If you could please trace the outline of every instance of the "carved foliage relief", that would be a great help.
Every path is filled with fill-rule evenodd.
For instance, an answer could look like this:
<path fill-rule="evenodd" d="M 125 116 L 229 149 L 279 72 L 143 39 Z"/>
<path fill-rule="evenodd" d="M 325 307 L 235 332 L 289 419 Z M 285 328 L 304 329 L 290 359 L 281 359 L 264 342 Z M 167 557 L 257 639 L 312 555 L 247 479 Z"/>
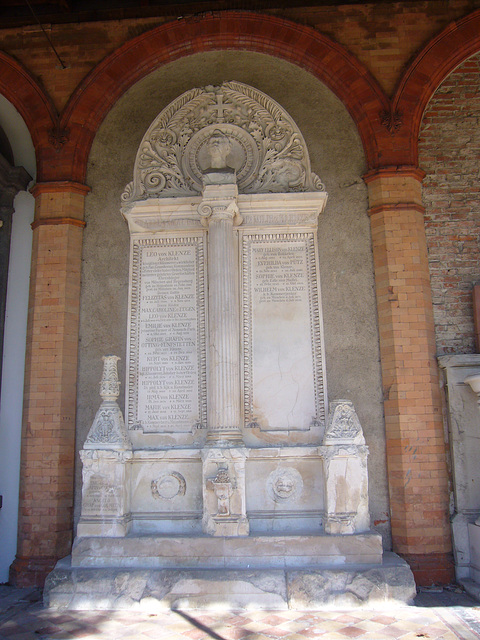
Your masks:
<path fill-rule="evenodd" d="M 323 191 L 324 187 L 317 175 L 311 172 L 309 158 L 304 139 L 295 123 L 279 104 L 258 90 L 238 82 L 227 82 L 219 86 L 210 86 L 189 90 L 164 109 L 151 125 L 140 146 L 135 163 L 134 180 L 128 184 L 121 198 L 125 204 L 153 197 L 197 196 L 202 191 L 202 175 L 208 167 L 209 159 L 207 144 L 214 131 L 219 130 L 228 138 L 231 148 L 227 160 L 228 166 L 235 170 L 240 193 Z"/>

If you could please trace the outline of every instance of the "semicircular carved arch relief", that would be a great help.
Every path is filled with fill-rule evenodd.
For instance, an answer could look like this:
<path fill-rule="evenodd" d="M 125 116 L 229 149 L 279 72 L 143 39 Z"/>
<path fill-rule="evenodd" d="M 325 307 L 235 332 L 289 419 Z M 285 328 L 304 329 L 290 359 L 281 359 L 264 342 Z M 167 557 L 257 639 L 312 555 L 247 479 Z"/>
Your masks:
<path fill-rule="evenodd" d="M 221 85 L 191 89 L 183 94 L 162 111 L 149 128 L 140 145 L 135 162 L 133 181 L 128 184 L 122 196 L 124 204 L 155 197 L 195 196 L 201 193 L 203 175 L 209 167 L 210 154 L 207 147 L 213 135 L 220 133 L 229 140 L 230 150 L 226 159 L 228 167 L 235 171 L 239 193 L 262 193 L 316 191 L 325 191 L 320 178 L 311 171 L 309 155 L 303 136 L 292 118 L 277 102 L 258 90 L 245 84 L 232 81 Z"/>

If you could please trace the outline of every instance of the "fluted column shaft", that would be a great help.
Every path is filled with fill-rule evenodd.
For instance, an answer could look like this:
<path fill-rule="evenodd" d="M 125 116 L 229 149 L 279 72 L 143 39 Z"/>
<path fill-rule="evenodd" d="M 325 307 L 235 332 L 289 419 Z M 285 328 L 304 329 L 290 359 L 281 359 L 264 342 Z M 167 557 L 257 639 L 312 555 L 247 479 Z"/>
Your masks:
<path fill-rule="evenodd" d="M 209 185 L 205 187 L 203 201 L 199 209 L 200 214 L 208 227 L 208 281 L 209 339 L 209 367 L 207 423 L 208 428 L 207 443 L 214 445 L 242 445 L 240 426 L 240 388 L 239 313 L 237 263 L 234 224 L 239 211 L 236 204 L 237 190 L 236 184 L 228 185 Z"/>

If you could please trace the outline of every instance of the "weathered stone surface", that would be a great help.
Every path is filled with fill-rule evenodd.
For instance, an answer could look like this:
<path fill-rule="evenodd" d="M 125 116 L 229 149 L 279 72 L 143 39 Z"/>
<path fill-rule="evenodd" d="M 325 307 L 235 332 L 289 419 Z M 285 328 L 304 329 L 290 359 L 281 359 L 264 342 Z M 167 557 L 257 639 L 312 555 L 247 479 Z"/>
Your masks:
<path fill-rule="evenodd" d="M 380 566 L 358 570 L 342 569 L 328 569 L 308 571 L 288 572 L 288 581 L 289 605 L 291 609 L 315 609 L 323 607 L 348 608 L 354 606 L 367 605 L 372 606 L 395 601 L 410 603 L 413 599 L 416 593 L 415 583 L 410 569 L 405 562 L 393 554 L 386 554 L 386 561 Z"/>
<path fill-rule="evenodd" d="M 464 380 L 480 372 L 480 354 L 466 354 L 439 357 L 439 364 L 443 375 L 447 396 L 449 438 L 451 450 L 455 501 L 455 515 L 452 521 L 452 528 L 456 575 L 459 580 L 471 578 L 480 579 L 480 575 L 474 565 L 478 566 L 478 561 L 473 562 L 472 553 L 478 556 L 480 551 L 473 549 L 470 533 L 475 534 L 477 529 L 469 527 L 480 517 L 480 475 L 478 461 L 480 454 L 480 441 L 478 437 L 480 426 L 480 414 L 478 410 L 478 396 Z M 479 544 L 480 540 L 476 540 L 473 544 Z"/>
<path fill-rule="evenodd" d="M 407 564 L 391 553 L 382 565 L 374 567 L 336 568 L 296 571 L 280 570 L 162 570 L 71 568 L 68 559 L 61 561 L 47 579 L 44 592 L 44 605 L 56 609 L 86 610 L 91 609 L 134 610 L 151 612 L 173 608 L 196 609 L 210 608 L 283 610 L 288 609 L 312 610 L 332 606 L 339 608 L 365 605 L 375 606 L 395 601 L 409 603 L 415 595 L 415 587 L 412 575 Z"/>
<path fill-rule="evenodd" d="M 293 571 L 307 581 L 321 580 L 310 600 L 317 602 L 320 593 L 346 592 L 361 603 L 377 593 L 365 571 L 376 567 L 380 594 L 384 589 L 381 535 L 369 532 L 367 449 L 359 420 L 349 400 L 335 403 L 322 446 L 327 405 L 317 234 L 319 216 L 326 204 L 326 193 L 311 170 L 304 141 L 277 104 L 275 125 L 264 127 L 271 100 L 263 95 L 263 111 L 249 108 L 236 126 L 222 120 L 229 95 L 207 86 L 201 99 L 219 99 L 206 110 L 221 121 L 205 121 L 205 111 L 188 111 L 177 100 L 154 122 L 138 152 L 134 180 L 125 191 L 123 211 L 131 233 L 126 417 L 131 451 L 97 451 L 110 444 L 109 416 L 101 416 L 87 441 L 93 451 L 83 451 L 85 489 L 81 517 L 72 554 L 71 579 L 79 585 L 73 596 L 58 591 L 59 600 L 84 608 L 100 584 L 102 608 L 136 608 L 144 600 L 154 606 L 245 606 L 286 607 L 290 601 L 288 572 Z M 266 155 L 251 166 L 253 183 L 241 183 L 244 165 L 234 160 L 243 140 L 247 166 L 250 159 L 249 144 L 258 145 L 258 131 L 275 138 L 274 148 L 282 157 Z M 256 531 L 276 535 L 250 536 L 249 515 L 261 525 Z M 243 86 L 242 104 L 251 104 L 256 90 Z M 168 160 L 161 149 L 172 144 L 180 156 Z M 197 175 L 204 187 L 201 198 L 190 188 Z M 105 401 L 117 402 L 117 381 Z M 240 129 L 257 130 L 249 143 Z M 197 533 L 201 513 L 203 536 Z M 182 173 L 187 189 L 177 182 Z M 239 89 L 223 84 L 221 90 Z"/>
<path fill-rule="evenodd" d="M 367 533 L 347 536 L 308 536 L 294 535 L 231 537 L 145 536 L 120 538 L 96 537 L 77 537 L 72 550 L 72 566 L 79 567 L 153 568 L 157 569 L 172 568 L 221 568 L 225 569 L 331 567 L 345 565 L 382 565 L 382 547 L 380 534 Z"/>

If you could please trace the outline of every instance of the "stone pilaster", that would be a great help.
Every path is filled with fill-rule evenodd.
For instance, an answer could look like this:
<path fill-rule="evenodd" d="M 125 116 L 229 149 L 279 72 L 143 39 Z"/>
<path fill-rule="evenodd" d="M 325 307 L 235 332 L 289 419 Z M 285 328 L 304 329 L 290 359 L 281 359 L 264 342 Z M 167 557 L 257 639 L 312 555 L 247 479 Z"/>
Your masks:
<path fill-rule="evenodd" d="M 84 185 L 68 182 L 38 183 L 32 191 L 36 201 L 35 220 L 32 225 L 33 240 L 26 355 L 24 402 L 21 454 L 21 470 L 17 556 L 11 568 L 10 582 L 19 586 L 40 585 L 57 560 L 70 553 L 72 530 L 77 360 L 81 257 L 83 229 L 84 199 L 89 188 Z"/>
<path fill-rule="evenodd" d="M 365 176 L 369 191 L 371 225 L 381 352 L 392 532 L 394 549 L 408 560 L 420 581 L 426 579 L 425 570 L 433 581 L 446 581 L 452 578 L 450 527 L 449 521 L 446 452 L 442 416 L 442 407 L 436 358 L 433 313 L 421 191 L 422 171 L 413 167 L 396 167 L 377 170 Z"/>

